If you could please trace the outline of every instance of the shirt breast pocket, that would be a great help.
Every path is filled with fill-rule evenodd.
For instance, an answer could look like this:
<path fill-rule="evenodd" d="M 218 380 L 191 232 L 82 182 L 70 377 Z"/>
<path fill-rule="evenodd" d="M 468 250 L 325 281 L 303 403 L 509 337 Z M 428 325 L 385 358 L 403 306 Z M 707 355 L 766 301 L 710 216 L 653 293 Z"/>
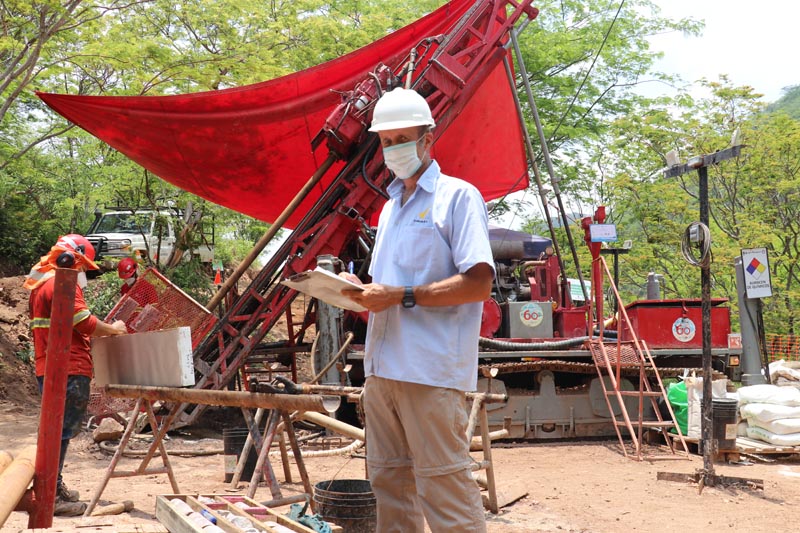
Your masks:
<path fill-rule="evenodd" d="M 433 226 L 412 227 L 401 229 L 395 249 L 394 262 L 403 273 L 404 277 L 408 275 L 409 283 L 416 283 L 419 277 L 417 274 L 426 269 L 432 259 L 435 245 L 436 231 Z"/>

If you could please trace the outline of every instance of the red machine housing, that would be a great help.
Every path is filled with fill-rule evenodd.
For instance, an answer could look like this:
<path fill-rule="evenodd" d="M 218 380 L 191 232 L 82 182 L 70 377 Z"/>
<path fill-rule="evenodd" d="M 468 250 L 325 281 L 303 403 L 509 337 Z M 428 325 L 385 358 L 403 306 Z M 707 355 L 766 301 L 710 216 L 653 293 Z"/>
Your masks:
<path fill-rule="evenodd" d="M 702 320 L 700 299 L 671 299 L 667 300 L 644 300 L 633 302 L 625 307 L 632 327 L 639 339 L 645 340 L 650 349 L 678 348 L 693 349 L 702 348 Z M 729 300 L 722 298 L 716 298 L 711 300 L 711 340 L 712 348 L 728 348 L 728 336 L 731 332 L 730 308 L 721 306 Z M 632 340 L 630 329 L 623 321 L 619 333 L 621 341 Z"/>

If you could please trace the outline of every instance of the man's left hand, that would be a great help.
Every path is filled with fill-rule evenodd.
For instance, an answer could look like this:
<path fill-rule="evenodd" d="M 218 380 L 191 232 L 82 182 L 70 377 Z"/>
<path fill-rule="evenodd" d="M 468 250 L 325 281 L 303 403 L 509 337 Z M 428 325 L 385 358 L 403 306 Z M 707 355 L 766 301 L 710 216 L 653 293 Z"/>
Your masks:
<path fill-rule="evenodd" d="M 377 313 L 385 310 L 392 306 L 401 304 L 404 291 L 403 287 L 396 287 L 380 284 L 373 283 L 363 285 L 362 291 L 346 289 L 341 291 L 342 294 L 371 311 Z"/>

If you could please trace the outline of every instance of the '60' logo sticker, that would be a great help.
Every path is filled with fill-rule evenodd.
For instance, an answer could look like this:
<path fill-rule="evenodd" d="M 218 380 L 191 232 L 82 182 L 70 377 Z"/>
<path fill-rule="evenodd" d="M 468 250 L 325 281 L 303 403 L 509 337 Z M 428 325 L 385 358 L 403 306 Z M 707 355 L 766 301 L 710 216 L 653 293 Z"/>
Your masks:
<path fill-rule="evenodd" d="M 672 333 L 677 340 L 683 342 L 688 342 L 694 338 L 696 331 L 695 323 L 690 318 L 681 317 L 674 322 L 672 326 Z"/>
<path fill-rule="evenodd" d="M 523 324 L 531 328 L 536 327 L 541 324 L 544 318 L 542 308 L 537 303 L 529 302 L 522 306 L 520 313 L 520 319 Z"/>

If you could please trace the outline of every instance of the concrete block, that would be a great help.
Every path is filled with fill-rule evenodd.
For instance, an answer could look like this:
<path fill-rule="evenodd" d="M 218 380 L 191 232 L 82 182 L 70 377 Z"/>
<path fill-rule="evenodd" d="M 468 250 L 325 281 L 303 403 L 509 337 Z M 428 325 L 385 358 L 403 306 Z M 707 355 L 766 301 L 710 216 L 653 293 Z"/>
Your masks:
<path fill-rule="evenodd" d="M 98 386 L 113 384 L 171 387 L 193 386 L 195 382 L 190 327 L 180 327 L 179 328 L 106 337 L 96 337 L 92 339 L 92 354 L 94 362 L 95 381 Z"/>

